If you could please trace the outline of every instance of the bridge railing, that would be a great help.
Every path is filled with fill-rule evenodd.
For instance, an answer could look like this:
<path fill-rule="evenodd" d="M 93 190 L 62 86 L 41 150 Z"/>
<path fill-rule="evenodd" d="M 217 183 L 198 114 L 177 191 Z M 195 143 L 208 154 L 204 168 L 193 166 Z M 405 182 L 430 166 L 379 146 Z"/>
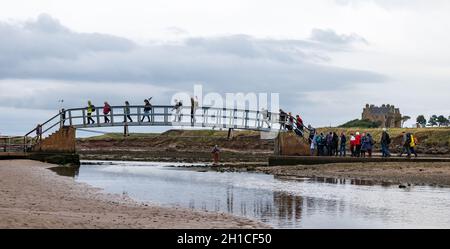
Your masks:
<path fill-rule="evenodd" d="M 230 128 L 256 130 L 270 130 L 277 121 L 275 116 L 271 114 L 271 118 L 265 119 L 260 111 L 206 107 L 196 108 L 191 115 L 191 106 L 180 107 L 179 111 L 172 106 L 158 105 L 154 105 L 149 113 L 144 113 L 144 106 L 129 106 L 129 112 L 125 111 L 126 106 L 112 106 L 110 114 L 103 114 L 102 108 L 97 108 L 90 116 L 95 123 L 89 120 L 89 116 L 86 108 L 79 108 L 69 109 L 65 111 L 65 115 L 61 115 L 60 126 L 69 125 L 78 128 L 99 127 L 122 126 L 126 125 L 131 126 L 182 126 L 205 127 Z M 105 116 L 111 122 L 105 122 Z M 128 120 L 128 116 L 133 120 Z"/>
<path fill-rule="evenodd" d="M 164 105 L 153 105 L 151 110 L 147 114 L 144 110 L 144 106 L 140 105 L 131 105 L 129 106 L 111 106 L 111 111 L 105 115 L 102 107 L 96 107 L 90 116 L 95 123 L 89 121 L 88 108 L 71 108 L 57 114 L 45 122 L 41 124 L 41 134 L 37 133 L 37 128 L 33 129 L 24 136 L 24 144 L 33 144 L 40 138 L 44 138 L 52 132 L 56 131 L 64 126 L 72 126 L 76 128 L 85 128 L 104 127 L 127 126 L 182 126 L 201 127 L 242 129 L 262 131 L 270 131 L 278 128 L 278 113 L 270 113 L 265 117 L 263 112 L 251 110 L 219 108 L 211 107 L 197 107 L 191 115 L 191 106 L 183 106 L 179 108 L 179 112 L 174 106 Z M 105 122 L 105 116 L 110 122 Z M 130 112 L 125 112 L 127 107 Z M 132 121 L 127 118 L 128 114 Z"/>
<path fill-rule="evenodd" d="M 0 152 L 22 152 L 27 151 L 28 147 L 29 149 L 29 144 L 26 143 L 26 141 L 23 136 L 0 136 Z"/>

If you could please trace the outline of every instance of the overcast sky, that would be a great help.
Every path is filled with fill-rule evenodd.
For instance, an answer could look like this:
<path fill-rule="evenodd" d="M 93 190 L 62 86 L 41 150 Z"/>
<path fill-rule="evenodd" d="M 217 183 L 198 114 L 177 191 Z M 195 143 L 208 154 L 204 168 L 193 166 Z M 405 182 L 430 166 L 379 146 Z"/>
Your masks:
<path fill-rule="evenodd" d="M 203 84 L 205 92 L 214 91 L 224 94 L 228 92 L 280 92 L 281 105 L 284 109 L 301 114 L 306 122 L 316 126 L 337 125 L 360 116 L 364 104 L 393 104 L 400 108 L 402 113 L 410 116 L 438 114 L 450 115 L 450 48 L 450 0 L 319 0 L 311 1 L 289 0 L 229 0 L 225 1 L 189 0 L 129 0 L 27 1 L 21 0 L 0 2 L 0 134 L 22 134 L 48 118 L 60 108 L 59 99 L 64 99 L 65 108 L 85 106 L 90 98 L 98 107 L 105 100 L 119 104 L 126 100 L 139 105 L 145 97 L 153 96 L 153 104 L 167 104 L 173 92 L 182 91 L 192 92 L 194 84 Z"/>

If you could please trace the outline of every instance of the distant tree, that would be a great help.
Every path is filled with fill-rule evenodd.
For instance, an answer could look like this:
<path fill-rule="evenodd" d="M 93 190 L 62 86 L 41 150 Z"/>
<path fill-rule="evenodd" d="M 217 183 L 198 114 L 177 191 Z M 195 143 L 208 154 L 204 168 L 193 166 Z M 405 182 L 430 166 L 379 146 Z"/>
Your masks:
<path fill-rule="evenodd" d="M 439 126 L 439 127 L 444 126 L 448 126 L 449 121 L 445 116 L 441 115 L 437 117 L 437 120 L 436 120 Z"/>
<path fill-rule="evenodd" d="M 416 123 L 420 125 L 421 127 L 425 127 L 425 126 L 427 122 L 427 121 L 424 116 L 425 115 L 419 115 L 416 119 Z"/>
<path fill-rule="evenodd" d="M 437 118 L 438 118 L 437 115 L 432 115 L 429 119 L 428 124 L 433 127 L 434 126 L 438 125 Z"/>
<path fill-rule="evenodd" d="M 402 122 L 401 125 L 403 127 L 405 122 L 411 119 L 411 117 L 409 116 L 404 115 L 406 116 L 402 116 L 401 121 Z"/>

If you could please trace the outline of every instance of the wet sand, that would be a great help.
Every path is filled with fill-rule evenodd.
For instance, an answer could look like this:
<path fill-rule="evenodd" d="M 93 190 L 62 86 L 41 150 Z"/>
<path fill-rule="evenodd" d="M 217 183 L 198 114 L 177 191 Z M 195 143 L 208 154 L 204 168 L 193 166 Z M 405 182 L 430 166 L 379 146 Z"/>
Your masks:
<path fill-rule="evenodd" d="M 56 165 L 27 160 L 0 160 L 0 228 L 170 228 L 269 228 L 264 224 L 243 218 L 217 213 L 194 211 L 181 208 L 168 208 L 136 202 L 126 197 L 104 193 L 97 189 L 81 183 L 76 182 L 71 178 L 58 175 L 48 169 Z"/>
<path fill-rule="evenodd" d="M 330 178 L 353 179 L 400 184 L 430 185 L 450 187 L 450 163 L 446 162 L 432 163 L 389 162 L 385 163 L 342 163 L 315 165 L 282 166 L 264 167 L 257 167 L 256 171 L 272 174 L 281 177 L 319 177 Z"/>

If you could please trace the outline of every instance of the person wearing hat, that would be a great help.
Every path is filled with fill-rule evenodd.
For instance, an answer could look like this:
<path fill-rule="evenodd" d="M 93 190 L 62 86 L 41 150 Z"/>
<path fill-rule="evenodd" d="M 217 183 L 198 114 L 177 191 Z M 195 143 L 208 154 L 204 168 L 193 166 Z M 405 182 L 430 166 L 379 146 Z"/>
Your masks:
<path fill-rule="evenodd" d="M 391 140 L 386 128 L 383 128 L 383 131 L 381 137 L 381 142 L 380 140 L 381 147 L 382 157 L 390 157 L 391 155 L 389 150 L 389 146 L 391 142 Z"/>

